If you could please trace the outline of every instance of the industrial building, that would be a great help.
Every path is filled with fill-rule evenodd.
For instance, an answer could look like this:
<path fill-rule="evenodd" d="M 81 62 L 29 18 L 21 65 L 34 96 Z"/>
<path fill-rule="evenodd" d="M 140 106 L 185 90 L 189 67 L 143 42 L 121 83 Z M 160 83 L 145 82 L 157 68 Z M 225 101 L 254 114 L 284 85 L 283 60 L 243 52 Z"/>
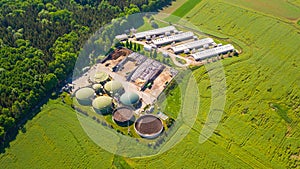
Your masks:
<path fill-rule="evenodd" d="M 101 96 L 94 99 L 94 101 L 92 103 L 93 108 L 95 112 L 99 114 L 104 115 L 111 113 L 113 109 L 113 101 L 111 97 L 107 96 Z"/>
<path fill-rule="evenodd" d="M 134 128 L 137 134 L 139 134 L 141 137 L 151 139 L 158 137 L 160 135 L 164 128 L 161 119 L 155 116 L 150 114 L 146 114 L 137 119 L 137 120 L 135 123 Z"/>
<path fill-rule="evenodd" d="M 215 48 L 209 49 L 193 54 L 190 55 L 197 61 L 199 61 L 209 58 L 222 54 L 227 54 L 225 53 L 231 52 L 235 49 L 234 48 L 231 44 L 226 44 L 228 45 L 220 46 Z"/>
<path fill-rule="evenodd" d="M 155 36 L 164 34 L 168 32 L 173 32 L 177 29 L 173 26 L 168 26 L 166 27 L 160 28 L 146 31 L 137 33 L 135 34 L 134 35 L 137 40 L 144 39 L 145 39 L 147 35 L 148 36 L 150 37 L 155 35 Z"/>
<path fill-rule="evenodd" d="M 168 36 L 166 37 L 153 40 L 152 41 L 153 44 L 157 46 L 168 44 L 169 44 L 173 42 L 177 42 L 186 40 L 191 39 L 193 38 L 194 34 L 193 32 L 185 32 L 183 33 L 177 34 L 170 36 Z"/>
<path fill-rule="evenodd" d="M 120 41 L 123 41 L 128 39 L 128 35 L 126 34 L 123 34 L 115 36 L 116 39 Z"/>
<path fill-rule="evenodd" d="M 111 69 L 115 72 L 117 72 L 121 70 L 125 64 L 129 61 L 135 62 L 136 65 L 140 65 L 142 63 L 146 60 L 147 60 L 147 57 L 138 53 L 134 52 L 130 54 L 115 66 Z"/>
<path fill-rule="evenodd" d="M 160 73 L 164 70 L 165 66 L 161 63 L 157 61 L 151 59 L 147 59 L 134 71 L 128 76 L 127 80 L 130 81 L 137 82 L 135 83 L 141 84 L 141 90 L 145 89 L 149 83 L 152 83 Z"/>
<path fill-rule="evenodd" d="M 95 92 L 92 88 L 86 87 L 84 88 L 82 88 L 77 91 L 76 90 L 75 96 L 79 104 L 84 105 L 91 105 L 92 101 L 92 100 L 94 97 Z"/>
<path fill-rule="evenodd" d="M 210 44 L 212 44 L 214 42 L 213 39 L 209 38 L 205 38 L 205 39 L 198 40 L 186 43 L 172 47 L 171 48 L 175 54 L 181 53 L 188 49 L 191 50 L 201 48 L 205 45 Z"/>

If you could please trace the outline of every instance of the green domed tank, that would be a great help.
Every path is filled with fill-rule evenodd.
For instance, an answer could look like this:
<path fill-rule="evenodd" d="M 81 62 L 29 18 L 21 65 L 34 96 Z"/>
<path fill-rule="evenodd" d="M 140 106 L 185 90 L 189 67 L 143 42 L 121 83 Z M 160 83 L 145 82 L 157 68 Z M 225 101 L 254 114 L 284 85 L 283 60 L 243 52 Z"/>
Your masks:
<path fill-rule="evenodd" d="M 140 102 L 140 98 L 139 95 L 133 92 L 127 92 L 123 94 L 120 98 L 120 100 L 123 105 L 136 107 Z"/>
<path fill-rule="evenodd" d="M 111 97 L 107 96 L 101 96 L 94 99 L 94 100 L 92 104 L 93 108 L 94 109 L 96 113 L 104 115 L 107 114 L 111 113 L 113 110 L 113 99 Z"/>
<path fill-rule="evenodd" d="M 95 83 L 99 83 L 103 84 L 107 81 L 109 80 L 109 75 L 107 73 L 103 72 L 98 72 L 94 75 L 93 82 Z"/>
<path fill-rule="evenodd" d="M 75 96 L 77 100 L 80 103 L 78 104 L 85 105 L 91 105 L 92 101 L 92 100 L 94 97 L 95 92 L 92 88 L 84 87 L 86 88 L 82 88 L 76 91 Z"/>
<path fill-rule="evenodd" d="M 124 90 L 123 86 L 120 82 L 113 80 L 114 81 L 107 82 L 104 86 L 104 88 L 107 93 L 108 94 L 113 97 L 119 95 L 119 96 L 124 93 Z"/>

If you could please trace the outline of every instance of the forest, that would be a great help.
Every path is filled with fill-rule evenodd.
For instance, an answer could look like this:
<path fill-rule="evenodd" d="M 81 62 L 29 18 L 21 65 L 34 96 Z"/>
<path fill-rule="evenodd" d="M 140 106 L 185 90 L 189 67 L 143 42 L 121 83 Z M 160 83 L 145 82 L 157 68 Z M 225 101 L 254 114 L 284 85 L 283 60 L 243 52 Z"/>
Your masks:
<path fill-rule="evenodd" d="M 71 76 L 76 61 L 84 42 L 86 42 L 89 36 L 102 26 L 110 22 L 113 18 L 124 17 L 134 13 L 152 11 L 156 11 L 171 3 L 171 0 L 124 0 L 120 1 L 110 0 L 51 0 L 1 0 L 0 5 L 1 12 L 0 17 L 0 95 L 0 137 L 1 147 L 6 142 L 10 140 L 11 134 L 16 132 L 21 121 L 35 109 L 39 108 L 42 100 L 49 97 L 60 85 L 64 84 L 67 78 Z"/>

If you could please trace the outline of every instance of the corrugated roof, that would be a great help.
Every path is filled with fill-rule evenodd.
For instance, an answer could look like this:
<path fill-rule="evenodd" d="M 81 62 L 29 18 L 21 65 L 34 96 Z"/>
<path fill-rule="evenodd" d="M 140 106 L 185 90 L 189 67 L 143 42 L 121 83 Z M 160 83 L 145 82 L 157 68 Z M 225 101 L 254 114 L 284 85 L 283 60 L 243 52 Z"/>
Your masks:
<path fill-rule="evenodd" d="M 171 48 L 175 54 L 176 53 L 182 52 L 187 49 L 199 48 L 206 44 L 212 43 L 214 42 L 213 39 L 209 38 L 205 38 L 205 39 L 198 40 L 190 42 L 175 46 L 176 47 L 171 47 Z"/>
<path fill-rule="evenodd" d="M 122 35 L 116 35 L 115 38 L 119 40 L 123 40 L 128 39 L 128 35 L 124 34 L 120 34 Z"/>
<path fill-rule="evenodd" d="M 168 32 L 176 30 L 177 29 L 173 26 L 169 26 L 161 28 L 160 28 L 146 31 L 137 33 L 133 35 L 138 39 L 143 38 L 145 38 L 147 36 L 149 36 L 163 34 L 166 32 Z"/>
<path fill-rule="evenodd" d="M 153 44 L 158 45 L 167 44 L 171 43 L 175 41 L 179 41 L 193 38 L 194 34 L 193 32 L 186 32 L 182 33 L 166 37 L 153 40 L 152 39 Z"/>
<path fill-rule="evenodd" d="M 201 60 L 215 56 L 220 54 L 226 52 L 233 50 L 234 50 L 234 48 L 231 44 L 227 44 L 227 45 L 222 46 L 210 49 L 205 50 L 191 55 L 191 56 L 195 58 L 195 60 Z"/>

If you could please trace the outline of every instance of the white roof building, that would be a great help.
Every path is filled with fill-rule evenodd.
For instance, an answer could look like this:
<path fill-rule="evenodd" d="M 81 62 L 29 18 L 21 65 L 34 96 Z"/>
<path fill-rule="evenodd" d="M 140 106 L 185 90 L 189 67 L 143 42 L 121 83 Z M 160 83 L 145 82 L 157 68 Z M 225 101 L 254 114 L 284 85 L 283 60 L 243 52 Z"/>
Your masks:
<path fill-rule="evenodd" d="M 134 35 L 136 39 L 143 39 L 147 36 L 160 35 L 165 34 L 167 32 L 173 32 L 177 29 L 173 26 L 168 26 L 166 27 L 160 28 L 146 31 L 137 33 L 135 34 Z"/>
<path fill-rule="evenodd" d="M 128 39 L 128 35 L 124 34 L 120 34 L 122 35 L 116 35 L 115 38 L 120 41 L 122 41 Z"/>
<path fill-rule="evenodd" d="M 152 39 L 153 44 L 158 45 L 169 44 L 173 42 L 181 41 L 193 38 L 194 34 L 193 32 L 186 32 L 178 34 L 177 34 L 170 36 L 166 37 L 153 40 Z"/>
<path fill-rule="evenodd" d="M 228 51 L 233 51 L 234 49 L 234 48 L 231 44 L 227 44 L 227 45 L 222 46 L 210 49 L 209 49 L 193 54 L 190 55 L 196 60 L 199 61 L 199 60 L 203 60 L 208 58 L 216 56 L 220 54 L 230 52 Z"/>
<path fill-rule="evenodd" d="M 191 50 L 195 48 L 197 49 L 198 48 L 203 47 L 203 45 L 212 43 L 214 42 L 213 39 L 209 38 L 207 38 L 203 39 L 194 41 L 179 45 L 172 47 L 171 48 L 175 54 L 178 53 L 184 52 L 184 50 L 189 49 Z"/>

